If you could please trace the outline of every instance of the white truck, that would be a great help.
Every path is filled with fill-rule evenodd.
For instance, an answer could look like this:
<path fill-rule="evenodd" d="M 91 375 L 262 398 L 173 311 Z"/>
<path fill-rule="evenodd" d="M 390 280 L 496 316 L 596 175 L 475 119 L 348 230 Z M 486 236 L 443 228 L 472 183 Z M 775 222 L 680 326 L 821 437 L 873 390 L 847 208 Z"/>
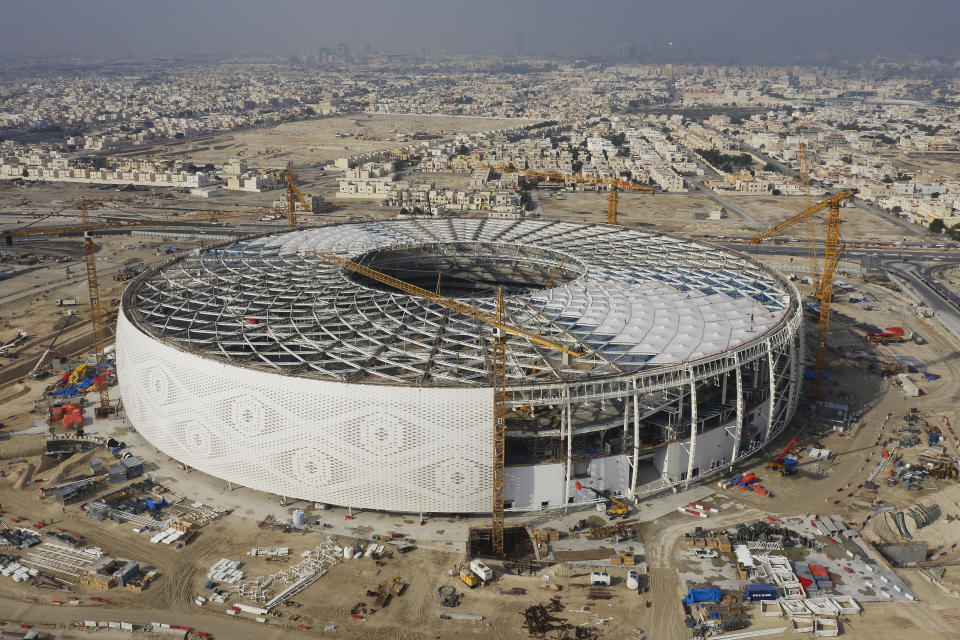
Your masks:
<path fill-rule="evenodd" d="M 470 570 L 474 573 L 484 582 L 488 582 L 494 578 L 494 571 L 478 559 L 475 559 L 470 562 Z"/>

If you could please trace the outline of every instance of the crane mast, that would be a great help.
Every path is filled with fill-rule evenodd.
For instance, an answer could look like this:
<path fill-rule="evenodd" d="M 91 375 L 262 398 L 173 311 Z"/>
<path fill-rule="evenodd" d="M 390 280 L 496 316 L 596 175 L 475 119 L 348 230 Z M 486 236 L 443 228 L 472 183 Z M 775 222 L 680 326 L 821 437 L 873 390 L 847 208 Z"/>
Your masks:
<path fill-rule="evenodd" d="M 288 224 L 288 228 L 292 229 L 296 228 L 297 221 L 296 210 L 296 203 L 298 199 L 304 208 L 309 211 L 310 207 L 301 193 L 296 184 L 290 163 L 288 164 L 284 174 L 288 186 L 286 194 L 286 200 Z"/>
<path fill-rule="evenodd" d="M 92 233 L 89 229 L 90 224 L 87 204 L 85 199 L 81 199 L 80 207 L 81 213 L 81 226 L 84 230 L 84 241 L 83 245 L 88 285 L 91 322 L 93 333 L 93 344 L 96 360 L 95 373 L 99 381 L 97 385 L 100 406 L 96 408 L 95 415 L 101 418 L 109 416 L 113 411 L 111 404 L 105 372 L 101 373 L 100 366 L 105 360 L 104 353 L 105 349 L 103 333 L 103 312 L 96 269 L 95 248 L 92 237 Z"/>
<path fill-rule="evenodd" d="M 818 213 L 824 210 L 829 210 L 825 246 L 825 257 L 820 286 L 815 288 L 814 293 L 820 304 L 818 327 L 816 356 L 814 372 L 813 397 L 817 400 L 821 398 L 823 382 L 826 366 L 827 344 L 833 288 L 833 280 L 835 268 L 842 250 L 839 241 L 839 229 L 840 223 L 839 208 L 842 201 L 855 196 L 851 192 L 842 192 L 831 196 L 788 219 L 751 238 L 748 244 L 755 245 L 789 227 L 800 222 L 810 220 Z"/>
<path fill-rule="evenodd" d="M 577 182 L 583 184 L 592 184 L 608 186 L 607 215 L 607 223 L 613 225 L 617 224 L 618 206 L 618 191 L 623 190 L 644 191 L 651 194 L 656 192 L 652 187 L 641 185 L 631 185 L 624 180 L 613 178 L 596 178 L 558 172 L 547 172 L 528 169 L 518 169 L 496 165 L 485 165 L 480 168 L 487 168 L 506 173 L 519 173 L 531 177 L 560 180 L 567 182 Z"/>
<path fill-rule="evenodd" d="M 618 204 L 618 189 L 614 186 L 609 189 L 607 213 L 607 223 L 613 225 L 617 224 Z"/>
<path fill-rule="evenodd" d="M 817 262 L 815 229 L 813 217 L 809 217 L 806 222 L 808 252 L 812 283 L 815 291 L 819 289 L 820 276 Z M 800 171 L 801 189 L 803 200 L 803 206 L 804 210 L 808 209 L 810 205 L 809 200 L 809 189 L 810 185 L 809 166 L 806 143 L 802 141 L 798 143 L 798 160 Z"/>
<path fill-rule="evenodd" d="M 820 302 L 820 312 L 818 324 L 817 347 L 815 366 L 813 391 L 815 399 L 819 400 L 821 396 L 824 376 L 826 367 L 826 357 L 831 305 L 833 293 L 833 282 L 835 267 L 842 249 L 839 245 L 839 200 L 831 202 L 828 216 L 825 249 L 825 259 L 823 272 L 815 292 Z"/>

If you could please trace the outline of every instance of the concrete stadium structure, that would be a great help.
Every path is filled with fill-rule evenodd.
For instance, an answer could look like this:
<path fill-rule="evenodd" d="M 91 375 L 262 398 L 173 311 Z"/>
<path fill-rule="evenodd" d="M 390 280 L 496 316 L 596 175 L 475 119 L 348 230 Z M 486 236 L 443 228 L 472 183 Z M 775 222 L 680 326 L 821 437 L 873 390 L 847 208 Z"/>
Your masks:
<path fill-rule="evenodd" d="M 753 454 L 787 425 L 798 403 L 803 363 L 802 311 L 797 290 L 776 273 L 745 256 L 693 241 L 620 227 L 553 222 L 453 218 L 350 223 L 245 239 L 190 253 L 142 275 L 125 291 L 118 323 L 117 362 L 122 401 L 133 425 L 157 448 L 196 469 L 250 488 L 323 503 L 397 512 L 490 512 L 492 501 L 492 327 L 434 303 L 398 291 L 319 258 L 319 248 L 492 312 L 497 288 L 504 289 L 509 323 L 582 355 L 576 358 L 515 335 L 508 342 L 506 509 L 533 510 L 596 501 L 590 486 L 629 498 L 680 487 Z"/>

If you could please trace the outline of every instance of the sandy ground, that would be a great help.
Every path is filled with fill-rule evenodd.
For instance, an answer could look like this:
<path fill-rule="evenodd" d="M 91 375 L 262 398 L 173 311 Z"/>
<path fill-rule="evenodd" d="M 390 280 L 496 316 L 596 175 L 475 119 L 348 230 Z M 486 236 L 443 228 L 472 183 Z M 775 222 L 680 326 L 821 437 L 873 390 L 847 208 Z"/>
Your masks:
<path fill-rule="evenodd" d="M 705 220 L 706 215 L 715 208 L 714 203 L 704 196 L 697 194 L 666 194 L 650 195 L 642 193 L 624 193 L 619 195 L 618 208 L 618 222 L 628 226 L 641 226 L 679 232 L 695 232 L 701 234 L 726 234 L 740 228 L 739 219 L 726 219 L 718 221 Z M 547 219 L 563 219 L 580 222 L 605 222 L 607 214 L 607 194 L 603 192 L 576 192 L 567 194 L 564 200 L 539 195 L 538 200 Z"/>
<path fill-rule="evenodd" d="M 653 196 L 641 193 L 622 193 L 618 198 L 618 221 L 625 225 L 653 226 L 665 231 L 703 235 L 721 235 L 743 237 L 752 237 L 757 232 L 749 229 L 739 217 L 732 213 L 719 220 L 710 220 L 706 218 L 718 205 L 704 195 L 695 193 L 661 193 Z M 803 198 L 794 196 L 763 196 L 723 192 L 721 197 L 771 227 L 803 210 Z M 606 220 L 607 193 L 577 192 L 568 194 L 565 200 L 539 196 L 540 204 L 546 216 L 589 222 Z M 846 239 L 860 241 L 900 241 L 905 233 L 903 229 L 860 208 L 844 208 L 841 212 L 841 236 Z M 797 237 L 803 242 L 806 238 L 806 225 L 782 232 L 782 238 Z M 815 231 L 816 236 L 822 239 L 825 232 L 825 216 L 819 216 Z M 806 244 L 798 246 L 798 253 L 806 251 Z"/>
<path fill-rule="evenodd" d="M 252 166 L 284 166 L 288 160 L 296 165 L 332 162 L 338 157 L 400 147 L 417 142 L 409 136 L 418 133 L 440 138 L 448 138 L 460 133 L 469 133 L 522 126 L 533 121 L 488 118 L 410 115 L 356 114 L 281 124 L 273 127 L 225 134 L 197 141 L 185 141 L 126 155 L 141 155 L 159 158 L 188 159 L 193 162 L 221 164 L 229 158 L 240 155 Z"/>
<path fill-rule="evenodd" d="M 522 609 L 556 594 L 554 585 L 560 584 L 565 617 L 572 623 L 596 625 L 603 638 L 628 637 L 633 626 L 646 630 L 650 638 L 687 639 L 678 599 L 685 589 L 677 572 L 676 538 L 699 524 L 674 514 L 659 517 L 643 527 L 643 541 L 650 570 L 650 609 L 644 606 L 646 598 L 614 587 L 614 600 L 587 603 L 583 591 L 569 586 L 571 570 L 562 566 L 546 571 L 552 578 L 507 576 L 497 585 L 468 592 L 458 612 L 484 615 L 484 622 L 440 621 L 435 588 L 451 581 L 446 572 L 462 558 L 462 544 L 448 520 L 432 520 L 419 532 L 425 543 L 416 551 L 377 568 L 369 559 L 336 566 L 322 581 L 296 598 L 304 607 L 284 611 L 284 620 L 272 619 L 266 628 L 249 620 L 231 620 L 214 604 L 201 609 L 192 603 L 210 565 L 223 556 L 246 561 L 245 552 L 255 546 L 290 546 L 296 554 L 321 542 L 325 534 L 288 535 L 257 529 L 256 522 L 270 508 L 287 513 L 293 505 L 278 508 L 275 496 L 226 487 L 222 482 L 199 473 L 178 473 L 172 460 L 160 458 L 153 470 L 178 493 L 211 503 L 246 502 L 247 508 L 203 529 L 195 541 L 181 550 L 149 543 L 146 534 L 134 534 L 129 525 L 99 524 L 80 515 L 75 505 L 64 510 L 37 500 L 36 487 L 23 485 L 35 476 L 49 479 L 79 472 L 83 462 L 58 466 L 36 454 L 39 436 L 19 436 L 0 442 L 0 468 L 9 474 L 0 483 L 0 501 L 5 511 L 80 534 L 109 553 L 141 560 L 161 568 L 165 575 L 142 595 L 114 589 L 106 594 L 77 588 L 85 603 L 82 617 L 148 622 L 152 619 L 180 623 L 232 638 L 287 637 L 291 613 L 313 627 L 336 624 L 338 638 L 527 637 L 520 627 Z M 917 407 L 932 417 L 947 415 L 956 423 L 960 368 L 955 341 L 930 320 L 917 319 L 903 300 L 886 288 L 851 281 L 857 292 L 867 294 L 874 311 L 839 300 L 831 341 L 836 356 L 825 391 L 828 398 L 864 408 L 863 427 L 855 434 L 816 438 L 837 453 L 826 478 L 815 478 L 810 460 L 801 460 L 801 476 L 788 479 L 766 472 L 763 455 L 745 468 L 756 472 L 776 497 L 767 500 L 745 492 L 719 493 L 716 499 L 728 506 L 706 526 L 753 519 L 766 514 L 839 513 L 851 521 L 862 520 L 870 510 L 853 493 L 879 458 L 878 428 L 886 414 L 902 415 L 907 407 Z M 843 622 L 848 638 L 877 638 L 892 626 L 923 632 L 923 637 L 949 638 L 957 622 L 956 602 L 906 571 L 900 573 L 921 599 L 918 603 L 868 604 L 865 615 Z M 0 284 L 0 315 L 7 323 L 2 332 L 26 324 L 36 336 L 48 335 L 59 311 L 51 302 L 58 297 L 86 297 L 83 279 L 64 281 L 65 267 L 57 264 Z M 713 203 L 697 195 L 632 196 L 622 199 L 623 221 L 703 230 L 705 222 L 697 219 L 713 208 Z M 64 623 L 81 615 L 48 603 L 66 594 L 45 592 L 0 578 L 0 620 Z M 851 357 L 860 352 L 877 353 L 889 359 L 912 358 L 943 377 L 934 383 L 921 382 L 925 396 L 905 401 L 897 388 Z M 27 412 L 43 385 L 31 381 L 0 386 L 0 420 L 23 428 L 34 420 Z M 369 600 L 364 591 L 396 575 L 410 582 L 409 592 L 363 622 L 349 617 L 350 606 Z M 865 322 L 879 327 L 897 325 L 920 332 L 929 344 L 870 347 L 850 322 Z M 343 543 L 401 526 L 418 528 L 410 517 L 363 513 L 351 529 L 335 528 Z M 131 260 L 161 259 L 126 237 L 105 239 L 100 261 L 105 274 Z M 606 196 L 574 193 L 569 201 L 542 200 L 545 209 L 578 219 L 586 215 L 605 218 Z M 791 429 L 769 448 L 773 454 L 815 420 L 801 407 Z M 883 486 L 880 497 L 889 504 L 909 505 L 919 496 Z M 351 206 L 336 215 L 390 215 L 384 208 Z M 255 559 L 248 567 L 248 575 L 271 573 L 278 565 Z M 115 603 L 100 611 L 89 604 L 89 595 L 104 595 Z M 106 276 L 104 297 L 118 297 L 123 285 Z M 754 628 L 783 626 L 785 622 L 753 616 Z M 499 591 L 516 586 L 527 588 L 527 596 L 505 596 Z M 925 502 L 956 498 L 948 493 L 919 497 Z M 136 438 L 117 422 L 114 434 Z M 729 219 L 715 223 L 718 230 L 737 223 Z M 342 522 L 342 512 L 334 509 L 328 518 Z M 816 328 L 807 323 L 808 345 Z M 26 603 L 24 596 L 38 597 L 39 604 Z M 36 344 L 29 344 L 23 357 L 31 355 Z M 939 535 L 947 543 L 948 530 Z"/>
<path fill-rule="evenodd" d="M 937 176 L 941 175 L 955 179 L 960 176 L 960 153 L 954 152 L 912 152 L 897 154 L 893 156 L 895 166 L 901 167 L 905 170 L 920 171 L 931 171 Z"/>
<path fill-rule="evenodd" d="M 22 379 L 52 342 L 69 311 L 74 313 L 48 359 L 60 354 L 68 355 L 87 350 L 91 343 L 88 301 L 89 296 L 83 257 L 75 257 L 65 263 L 47 259 L 17 277 L 0 281 L 0 341 L 6 342 L 14 337 L 17 329 L 24 329 L 30 336 L 4 357 L 0 357 L 0 384 Z M 131 236 L 104 236 L 97 239 L 97 270 L 102 300 L 114 309 L 127 283 L 112 277 L 125 266 L 142 263 L 148 266 L 170 258 L 164 252 L 171 247 L 185 250 L 199 245 L 194 241 L 175 241 Z M 0 417 L 8 426 L 29 426 L 34 418 L 27 413 L 36 394 L 54 380 L 50 378 L 43 380 L 25 380 L 21 387 L 0 387 L 0 399 L 4 400 L 5 417 Z M 15 251 L 36 252 L 45 250 L 43 243 L 31 242 L 14 244 Z M 57 307 L 54 301 L 61 299 L 77 299 L 77 307 Z M 111 336 L 113 323 L 109 323 L 106 333 Z M 79 244 L 79 237 L 72 242 Z"/>
<path fill-rule="evenodd" d="M 720 196 L 770 227 L 804 210 L 802 196 L 763 196 L 725 192 Z M 841 211 L 841 239 L 860 241 L 876 240 L 880 241 L 901 240 L 905 233 L 904 229 L 870 212 L 858 207 L 843 207 Z M 795 237 L 801 240 L 806 240 L 806 227 L 805 223 L 782 232 L 781 237 Z M 821 242 L 826 232 L 826 213 L 816 216 L 815 235 Z"/>
<path fill-rule="evenodd" d="M 949 268 L 951 269 L 946 269 L 940 272 L 940 281 L 946 284 L 952 291 L 960 290 L 960 268 Z"/>

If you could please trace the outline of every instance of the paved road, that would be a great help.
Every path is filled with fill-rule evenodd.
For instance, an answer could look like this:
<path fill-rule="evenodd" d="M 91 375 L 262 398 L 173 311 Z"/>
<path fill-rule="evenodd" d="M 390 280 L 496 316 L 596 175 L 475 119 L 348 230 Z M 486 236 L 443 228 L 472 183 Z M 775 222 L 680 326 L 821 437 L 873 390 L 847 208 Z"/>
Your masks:
<path fill-rule="evenodd" d="M 690 181 L 689 183 L 698 191 L 702 193 L 715 202 L 741 218 L 749 227 L 758 231 L 764 230 L 768 226 L 738 207 L 723 199 L 715 192 L 705 187 L 698 181 Z"/>
<path fill-rule="evenodd" d="M 946 325 L 952 328 L 955 334 L 960 335 L 960 295 L 941 284 L 936 286 L 933 274 L 942 269 L 960 264 L 960 256 L 951 256 L 945 259 L 941 252 L 931 252 L 920 249 L 912 251 L 901 248 L 887 248 L 874 251 L 880 261 L 882 268 L 898 276 L 906 282 L 929 309 Z M 741 243 L 722 243 L 726 248 L 752 253 L 766 255 L 793 255 L 798 253 L 798 249 L 794 247 L 763 245 L 748 247 Z M 928 267 L 922 267 L 923 259 L 930 260 L 931 257 L 944 258 L 943 261 Z"/>
<path fill-rule="evenodd" d="M 955 262 L 943 263 L 939 263 L 933 266 L 924 265 L 921 261 L 921 267 L 919 270 L 920 277 L 922 277 L 929 286 L 950 302 L 960 310 L 960 295 L 949 289 L 938 279 L 942 277 L 941 272 L 945 269 L 952 266 L 956 266 Z"/>
<path fill-rule="evenodd" d="M 923 301 L 928 308 L 932 309 L 936 317 L 945 325 L 952 328 L 954 333 L 960 335 L 960 310 L 953 304 L 949 298 L 936 289 L 923 278 L 916 265 L 902 262 L 891 261 L 884 263 L 884 268 L 905 280 Z M 957 294 L 947 291 L 955 299 Z"/>

